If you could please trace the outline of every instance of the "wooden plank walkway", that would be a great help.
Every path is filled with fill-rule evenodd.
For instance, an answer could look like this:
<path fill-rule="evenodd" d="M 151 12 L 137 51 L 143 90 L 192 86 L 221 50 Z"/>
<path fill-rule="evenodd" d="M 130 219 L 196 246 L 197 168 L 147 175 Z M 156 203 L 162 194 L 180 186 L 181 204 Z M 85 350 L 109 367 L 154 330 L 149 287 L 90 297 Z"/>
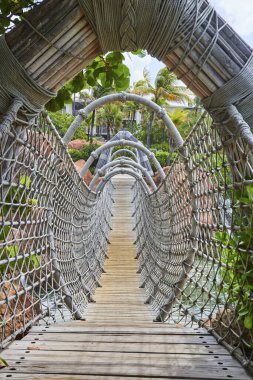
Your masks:
<path fill-rule="evenodd" d="M 106 322 L 114 323 L 118 321 L 126 323 L 135 323 L 152 322 L 155 316 L 153 315 L 150 307 L 144 304 L 145 299 L 144 290 L 139 288 L 140 283 L 137 272 L 136 248 L 133 243 L 135 239 L 135 234 L 133 231 L 133 217 L 132 219 L 133 208 L 131 203 L 132 199 L 132 195 L 131 188 L 133 184 L 133 178 L 124 175 L 114 178 L 113 182 L 116 188 L 114 199 L 115 200 L 113 213 L 112 228 L 110 236 L 110 244 L 108 248 L 108 254 L 109 258 L 105 264 L 105 269 L 106 273 L 102 276 L 101 283 L 102 287 L 96 290 L 95 297 L 96 303 L 88 305 L 86 322 Z"/>
<path fill-rule="evenodd" d="M 32 328 L 28 335 L 21 340 L 13 342 L 4 352 L 2 356 L 9 361 L 10 367 L 0 371 L 0 379 L 9 378 L 23 380 L 43 379 L 48 380 L 95 380 L 102 379 L 109 380 L 180 379 L 227 379 L 242 380 L 251 379 L 244 370 L 229 354 L 205 329 L 166 325 L 152 322 L 153 316 L 149 306 L 144 304 L 145 295 L 140 287 L 136 267 L 134 239 L 132 227 L 131 191 L 132 179 L 125 176 L 120 176 L 114 179 L 116 190 L 113 224 L 113 230 L 110 237 L 111 243 L 108 250 L 109 258 L 106 263 L 106 272 L 101 279 L 102 287 L 97 290 L 95 296 L 96 303 L 88 305 L 86 321 L 74 321 L 47 326 L 36 326 Z"/>

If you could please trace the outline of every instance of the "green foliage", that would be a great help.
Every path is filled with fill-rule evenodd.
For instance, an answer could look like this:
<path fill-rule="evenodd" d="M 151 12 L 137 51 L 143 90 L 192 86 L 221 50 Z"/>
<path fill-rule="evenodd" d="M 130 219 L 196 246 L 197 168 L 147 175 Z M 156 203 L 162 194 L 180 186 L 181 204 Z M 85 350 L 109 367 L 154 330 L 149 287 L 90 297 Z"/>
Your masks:
<path fill-rule="evenodd" d="M 169 143 L 166 141 L 163 142 L 154 144 L 151 145 L 151 150 L 154 151 L 166 152 L 168 155 L 169 147 Z"/>
<path fill-rule="evenodd" d="M 104 106 L 97 110 L 96 119 L 97 124 L 101 126 L 106 126 L 107 128 L 107 136 L 109 140 L 111 136 L 111 132 L 114 133 L 118 132 L 122 125 L 122 121 L 123 115 L 122 110 L 121 112 L 122 105 L 117 102 L 118 103 L 109 103 L 104 105 Z"/>
<path fill-rule="evenodd" d="M 5 367 L 9 367 L 8 363 L 7 362 L 4 358 L 0 357 L 0 369 Z"/>
<path fill-rule="evenodd" d="M 116 91 L 124 91 L 129 87 L 130 81 L 130 72 L 128 67 L 122 62 L 125 60 L 124 55 L 120 52 L 111 52 L 103 56 L 99 56 L 89 65 L 87 67 L 85 72 L 81 71 L 61 89 L 58 92 L 56 97 L 48 102 L 46 106 L 48 111 L 55 112 L 63 108 L 64 104 L 72 102 L 71 98 L 71 94 L 80 92 L 83 88 L 87 88 L 88 86 L 95 87 L 99 85 L 108 89 L 115 88 Z M 0 7 L 1 11 L 0 18 L 0 34 L 2 34 L 9 30 L 12 26 L 20 22 L 32 8 L 41 2 L 41 0 L 0 0 Z M 138 48 L 133 54 L 143 58 L 146 54 L 146 52 Z"/>
<path fill-rule="evenodd" d="M 29 214 L 33 205 L 37 204 L 36 199 L 29 198 L 31 187 L 31 179 L 26 176 L 21 176 L 20 179 L 19 184 L 10 188 L 5 198 L 5 204 L 2 208 L 2 216 L 10 215 L 11 212 L 15 212 L 19 209 L 20 214 L 25 217 Z"/>
<path fill-rule="evenodd" d="M 64 135 L 67 131 L 70 125 L 76 117 L 66 113 L 62 114 L 60 110 L 56 112 L 49 112 L 49 115 L 52 121 L 61 137 L 65 136 Z M 87 140 L 87 135 L 84 130 L 84 123 L 82 123 L 82 124 L 77 130 L 73 136 L 72 139 L 83 139 Z"/>
<path fill-rule="evenodd" d="M 95 58 L 91 64 L 87 66 L 85 72 L 82 71 L 78 74 L 61 89 L 58 92 L 57 96 L 49 101 L 46 106 L 48 111 L 55 112 L 63 108 L 65 103 L 72 103 L 71 97 L 72 93 L 80 92 L 83 88 L 92 87 L 102 87 L 104 92 L 110 92 L 113 87 L 117 91 L 124 91 L 129 87 L 130 81 L 130 70 L 123 62 L 125 59 L 124 55 L 120 52 L 111 52 L 106 55 Z"/>
<path fill-rule="evenodd" d="M 157 151 L 155 154 L 156 157 L 161 166 L 163 167 L 167 166 L 167 162 L 169 154 L 170 153 L 166 152 Z"/>
<path fill-rule="evenodd" d="M 156 103 L 160 105 L 164 105 L 166 101 L 186 102 L 190 101 L 189 92 L 185 86 L 178 85 L 178 80 L 175 74 L 171 72 L 165 67 L 160 69 L 156 76 L 155 80 L 155 84 L 153 87 L 151 80 L 150 73 L 144 68 L 143 75 L 144 79 L 139 80 L 138 82 L 134 83 L 134 87 L 133 92 L 139 95 L 145 95 L 149 94 L 152 95 L 152 100 Z"/>
<path fill-rule="evenodd" d="M 48 111 L 55 112 L 62 109 L 64 106 L 64 105 L 72 102 L 71 95 L 71 91 L 66 87 L 69 85 L 66 85 L 59 90 L 56 97 L 51 99 L 46 105 L 46 108 Z"/>
<path fill-rule="evenodd" d="M 96 86 L 98 82 L 100 84 L 105 88 L 109 88 L 114 87 L 116 91 L 120 91 L 124 90 L 128 88 L 130 83 L 130 72 L 128 67 L 123 64 L 124 59 L 124 55 L 120 52 L 111 52 L 104 56 L 99 56 L 87 67 L 85 72 L 87 83 L 92 87 Z"/>
<path fill-rule="evenodd" d="M 100 145 L 94 143 L 92 144 L 88 144 L 81 149 L 80 150 L 70 149 L 68 151 L 74 162 L 75 162 L 82 159 L 86 161 L 87 161 L 93 151 L 100 147 Z M 95 167 L 96 167 L 97 161 L 96 159 L 91 166 L 90 169 L 91 172 L 93 172 Z"/>
<path fill-rule="evenodd" d="M 232 233 L 225 231 L 218 231 L 215 235 L 215 239 L 222 247 L 222 261 L 226 266 L 221 269 L 224 284 L 223 286 L 227 293 L 229 303 L 236 306 L 238 319 L 243 321 L 245 328 L 253 331 L 253 220 L 252 216 L 253 196 L 253 186 L 249 185 L 242 191 L 237 191 L 234 195 L 234 224 L 241 229 Z"/>
<path fill-rule="evenodd" d="M 68 151 L 73 161 L 75 162 L 81 159 L 85 159 L 83 157 L 83 153 L 82 155 L 81 150 L 71 149 L 68 150 Z"/>
<path fill-rule="evenodd" d="M 138 49 L 135 51 L 130 52 L 134 55 L 136 55 L 141 58 L 144 58 L 147 54 L 147 52 L 146 51 L 141 49 Z"/>
<path fill-rule="evenodd" d="M 66 132 L 68 128 L 75 118 L 75 117 L 67 113 L 63 113 L 60 111 L 56 111 L 58 112 L 48 112 L 49 116 L 51 119 L 61 137 L 63 137 Z"/>
<path fill-rule="evenodd" d="M 15 24 L 19 22 L 21 17 L 27 13 L 38 1 L 30 0 L 0 0 L 0 8 L 1 12 L 0 17 L 0 34 L 2 34 L 8 30 L 14 22 L 14 24 Z"/>
<path fill-rule="evenodd" d="M 176 126 L 183 139 L 185 140 L 188 135 L 197 121 L 200 115 L 200 112 L 184 110 L 183 108 L 178 108 L 174 111 L 169 113 L 169 115 L 173 122 Z"/>

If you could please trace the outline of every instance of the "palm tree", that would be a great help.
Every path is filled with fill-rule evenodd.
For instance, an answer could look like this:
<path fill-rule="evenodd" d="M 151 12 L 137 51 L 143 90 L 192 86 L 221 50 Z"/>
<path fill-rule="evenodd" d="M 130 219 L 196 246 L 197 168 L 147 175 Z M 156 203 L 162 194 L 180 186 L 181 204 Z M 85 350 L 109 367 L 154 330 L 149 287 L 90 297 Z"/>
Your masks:
<path fill-rule="evenodd" d="M 83 101 L 85 107 L 93 101 L 94 99 L 93 95 L 89 92 L 85 91 L 81 91 L 79 94 L 79 99 Z M 86 123 L 85 123 L 88 128 L 87 127 L 88 142 L 90 139 L 91 126 L 90 128 L 91 121 L 90 116 L 88 119 L 85 119 Z M 93 119 L 93 115 L 92 113 L 92 117 Z"/>
<path fill-rule="evenodd" d="M 113 134 L 117 132 L 122 123 L 123 114 L 121 110 L 121 106 L 117 103 L 108 103 L 110 104 L 106 104 L 97 111 L 97 120 L 98 124 L 102 125 L 106 125 L 107 129 L 107 140 L 109 141 L 111 137 L 111 131 Z"/>
<path fill-rule="evenodd" d="M 115 88 L 106 88 L 99 84 L 98 84 L 94 87 L 90 87 L 91 93 L 91 94 L 86 92 L 82 92 L 80 96 L 80 99 L 84 100 L 85 106 L 91 102 L 101 97 L 115 92 Z M 88 128 L 88 139 L 91 145 L 93 142 L 93 132 L 95 124 L 96 116 L 96 110 L 94 109 L 92 113 L 91 122 L 90 120 L 90 125 Z"/>
<path fill-rule="evenodd" d="M 171 72 L 165 67 L 158 71 L 158 73 L 156 77 L 154 86 L 152 85 L 150 75 L 147 69 L 144 69 L 143 72 L 144 79 L 139 81 L 134 84 L 133 93 L 140 95 L 152 95 L 152 100 L 157 104 L 161 106 L 164 105 L 170 101 L 175 101 L 181 103 L 190 101 L 187 89 L 183 86 L 177 84 L 177 78 L 175 74 Z M 150 148 L 152 127 L 153 127 L 155 113 L 152 111 L 150 114 L 148 130 L 147 139 L 147 147 Z"/>
<path fill-rule="evenodd" d="M 177 109 L 170 113 L 169 114 L 170 117 L 173 122 L 178 129 L 182 137 L 184 138 L 188 135 L 189 131 L 189 127 L 188 123 L 189 117 L 189 111 L 185 110 L 181 108 L 177 108 Z M 170 165 L 172 155 L 175 149 L 175 147 L 171 138 L 169 136 L 169 143 L 170 149 L 167 164 Z M 181 127 L 183 126 L 184 128 Z"/>

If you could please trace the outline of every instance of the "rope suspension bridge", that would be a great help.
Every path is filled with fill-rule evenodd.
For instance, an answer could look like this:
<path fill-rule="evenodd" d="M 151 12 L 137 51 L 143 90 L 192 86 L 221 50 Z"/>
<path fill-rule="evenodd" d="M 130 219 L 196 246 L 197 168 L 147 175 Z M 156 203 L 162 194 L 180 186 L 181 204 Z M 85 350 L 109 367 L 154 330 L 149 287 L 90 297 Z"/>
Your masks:
<path fill-rule="evenodd" d="M 82 52 L 78 44 L 60 46 L 56 31 L 45 38 L 44 32 L 32 27 L 33 34 L 44 41 L 44 51 L 31 58 L 34 64 L 21 61 L 28 58 L 23 47 L 22 54 L 9 48 L 19 26 L 1 39 L 0 49 L 7 61 L 12 57 L 9 66 L 4 63 L 0 71 L 1 195 L 0 256 L 0 303 L 2 355 L 10 364 L 0 370 L 2 378 L 29 379 L 108 379 L 125 378 L 208 379 L 250 379 L 253 359 L 253 255 L 252 236 L 253 174 L 251 118 L 252 77 L 251 66 L 252 57 L 250 48 L 233 32 L 234 53 L 229 72 L 224 65 L 231 31 L 207 1 L 156 2 L 145 5 L 147 12 L 144 20 L 140 1 L 120 1 L 116 8 L 111 1 L 72 1 L 64 2 L 65 22 L 69 25 L 68 32 L 87 17 L 82 37 L 93 45 L 95 38 L 89 40 L 86 34 L 91 24 L 90 37 L 96 31 L 103 51 L 143 46 L 174 69 L 204 102 L 206 108 L 185 142 L 165 112 L 157 105 L 136 95 L 121 93 L 101 98 L 82 109 L 62 140 L 47 114 L 40 108 L 58 87 L 53 71 L 46 77 L 53 79 L 55 86 L 43 83 L 38 72 L 51 56 L 51 49 L 57 52 L 58 68 L 67 59 L 79 59 L 62 80 L 66 80 L 89 58 L 81 59 Z M 166 175 L 153 154 L 128 133 L 124 131 L 93 152 L 78 174 L 66 147 L 82 120 L 96 108 L 108 102 L 128 100 L 139 102 L 150 108 L 166 125 L 177 155 Z M 83 176 L 96 159 L 97 171 L 89 186 L 84 183 Z M 109 33 L 101 15 L 110 14 L 115 23 L 111 27 L 120 33 Z M 31 28 L 29 19 L 21 23 L 24 41 Z M 151 161 L 159 174 L 160 184 L 156 185 L 152 177 Z M 53 4 L 46 0 L 38 8 L 42 12 Z M 13 83 L 13 71 L 21 77 L 19 84 Z M 160 44 L 151 40 L 153 30 Z M 93 46 L 92 54 L 98 54 L 99 48 Z M 161 18 L 166 26 L 158 29 Z M 67 18 L 70 5 L 72 22 Z M 101 33 L 101 24 L 108 33 Z M 142 20 L 145 29 L 136 21 Z M 36 18 L 36 9 L 30 13 Z"/>

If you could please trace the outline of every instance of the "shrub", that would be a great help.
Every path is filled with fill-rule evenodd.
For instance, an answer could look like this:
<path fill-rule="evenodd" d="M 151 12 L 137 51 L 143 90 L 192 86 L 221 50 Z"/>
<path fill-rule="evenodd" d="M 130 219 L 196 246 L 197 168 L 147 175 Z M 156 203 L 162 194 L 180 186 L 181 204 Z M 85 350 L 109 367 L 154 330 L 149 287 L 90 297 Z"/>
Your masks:
<path fill-rule="evenodd" d="M 61 137 L 65 136 L 64 135 L 75 118 L 76 117 L 67 113 L 62 114 L 60 110 L 56 112 L 49 112 L 49 115 L 52 121 Z M 82 124 L 77 130 L 73 136 L 72 139 L 86 139 L 87 141 L 87 135 L 84 131 L 84 127 Z"/>
<path fill-rule="evenodd" d="M 167 165 L 167 164 L 169 153 L 167 152 L 162 151 L 158 151 L 154 153 L 156 154 L 155 155 L 158 161 L 162 167 L 168 166 Z"/>
<path fill-rule="evenodd" d="M 82 159 L 86 161 L 87 161 L 90 156 L 91 153 L 99 147 L 101 146 L 97 144 L 88 144 L 81 149 L 79 150 L 73 149 L 69 149 L 68 151 L 74 162 L 75 162 Z M 95 160 L 92 165 L 91 164 L 90 170 L 93 174 L 94 171 L 97 163 L 97 160 Z"/>
<path fill-rule="evenodd" d="M 154 151 L 152 150 L 167 152 L 169 151 L 169 144 L 166 140 L 165 142 L 155 144 L 151 144 L 151 150 Z"/>
<path fill-rule="evenodd" d="M 228 302 L 234 309 L 235 305 L 238 316 L 237 321 L 242 321 L 246 329 L 253 331 L 253 260 L 250 255 L 253 250 L 253 222 L 251 212 L 253 204 L 253 189 L 252 185 L 247 185 L 244 189 L 238 190 L 234 193 L 234 214 L 233 218 L 235 226 L 240 226 L 239 230 L 225 230 L 216 232 L 214 241 L 220 244 L 222 251 L 221 259 L 225 266 L 220 268 L 223 280 L 221 283 L 221 291 L 226 291 L 228 298 Z"/>
<path fill-rule="evenodd" d="M 88 136 L 87 135 L 82 127 L 79 127 L 74 134 L 72 138 L 73 140 L 77 139 L 88 140 Z"/>
<path fill-rule="evenodd" d="M 75 162 L 81 159 L 82 159 L 82 157 L 81 150 L 71 149 L 68 150 L 68 151 L 73 161 Z"/>

